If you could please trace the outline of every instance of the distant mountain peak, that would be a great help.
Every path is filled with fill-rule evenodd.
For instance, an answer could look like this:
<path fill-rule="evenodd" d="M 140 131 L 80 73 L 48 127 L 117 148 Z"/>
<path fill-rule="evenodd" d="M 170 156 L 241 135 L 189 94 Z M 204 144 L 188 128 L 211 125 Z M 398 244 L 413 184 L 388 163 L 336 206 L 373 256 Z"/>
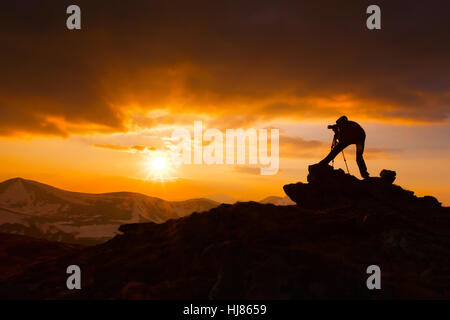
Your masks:
<path fill-rule="evenodd" d="M 277 196 L 269 196 L 259 201 L 259 202 L 263 204 L 285 205 L 295 205 L 295 202 L 294 202 L 289 198 L 287 196 L 283 197 Z"/>
<path fill-rule="evenodd" d="M 40 184 L 44 185 L 45 184 L 36 181 L 27 179 L 20 177 L 16 177 L 14 178 L 8 179 L 2 182 L 0 182 L 0 184 L 7 184 L 19 182 L 26 183 L 31 183 Z"/>
<path fill-rule="evenodd" d="M 17 181 L 23 181 L 27 180 L 21 177 L 13 177 L 15 178 L 11 178 L 4 181 L 2 183 L 12 182 Z"/>
<path fill-rule="evenodd" d="M 117 192 L 98 194 L 74 192 L 60 189 L 32 180 L 17 177 L 0 183 L 0 232 L 15 233 L 53 240 L 81 243 L 97 243 L 105 241 L 115 235 L 119 226 L 126 223 L 149 222 L 161 223 L 170 219 L 182 217 L 196 211 L 206 211 L 220 204 L 208 199 L 192 199 L 172 202 L 138 193 L 128 192 Z"/>

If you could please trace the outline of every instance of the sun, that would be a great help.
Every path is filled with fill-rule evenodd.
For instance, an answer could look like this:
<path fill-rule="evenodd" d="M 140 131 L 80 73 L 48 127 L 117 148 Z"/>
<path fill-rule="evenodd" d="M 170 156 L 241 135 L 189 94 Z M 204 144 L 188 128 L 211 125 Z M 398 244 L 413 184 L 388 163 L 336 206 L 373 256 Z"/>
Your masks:
<path fill-rule="evenodd" d="M 166 169 L 168 165 L 167 160 L 162 157 L 156 157 L 152 159 L 151 164 L 152 170 L 155 172 L 161 173 L 162 172 Z"/>
<path fill-rule="evenodd" d="M 174 171 L 174 167 L 172 164 L 170 159 L 167 154 L 163 153 L 158 153 L 147 156 L 144 162 L 144 166 L 146 173 L 146 179 L 149 179 L 163 181 L 175 179 L 172 175 Z"/>

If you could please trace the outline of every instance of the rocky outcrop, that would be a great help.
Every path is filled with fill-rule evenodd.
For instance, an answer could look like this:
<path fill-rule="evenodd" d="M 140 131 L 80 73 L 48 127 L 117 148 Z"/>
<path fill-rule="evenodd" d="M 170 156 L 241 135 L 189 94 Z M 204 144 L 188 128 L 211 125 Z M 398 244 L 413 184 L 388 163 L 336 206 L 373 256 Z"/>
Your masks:
<path fill-rule="evenodd" d="M 317 165 L 309 166 L 308 183 L 299 182 L 295 184 L 288 184 L 283 187 L 286 194 L 298 205 L 305 208 L 317 209 L 324 208 L 336 207 L 344 205 L 349 205 L 366 208 L 370 208 L 376 206 L 385 206 L 393 208 L 418 210 L 422 210 L 431 207 L 439 207 L 441 204 L 433 196 L 416 197 L 412 191 L 405 190 L 399 186 L 393 185 L 396 175 L 395 171 L 386 170 L 382 170 L 379 177 L 372 177 L 364 180 L 360 180 L 353 176 L 345 173 L 342 169 L 334 170 L 331 166 Z"/>
<path fill-rule="evenodd" d="M 23 272 L 32 266 L 41 263 L 56 260 L 66 255 L 81 251 L 83 246 L 58 242 L 18 235 L 0 233 L 0 282 L 17 275 L 20 277 Z"/>

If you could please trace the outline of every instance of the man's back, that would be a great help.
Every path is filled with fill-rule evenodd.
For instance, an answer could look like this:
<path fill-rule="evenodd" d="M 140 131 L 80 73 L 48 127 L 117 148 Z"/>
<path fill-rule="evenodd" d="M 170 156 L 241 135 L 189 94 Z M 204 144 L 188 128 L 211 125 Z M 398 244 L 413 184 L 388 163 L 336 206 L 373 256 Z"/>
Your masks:
<path fill-rule="evenodd" d="M 365 139 L 365 132 L 361 126 L 357 123 L 356 122 L 347 120 L 347 121 L 340 123 L 338 123 L 339 131 L 339 139 L 344 142 L 354 143 L 359 142 Z"/>

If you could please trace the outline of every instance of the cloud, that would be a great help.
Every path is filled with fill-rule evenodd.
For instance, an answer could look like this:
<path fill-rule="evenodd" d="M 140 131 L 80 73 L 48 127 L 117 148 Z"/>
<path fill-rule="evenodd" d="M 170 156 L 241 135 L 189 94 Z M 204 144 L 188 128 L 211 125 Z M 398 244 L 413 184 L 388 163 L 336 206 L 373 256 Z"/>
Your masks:
<path fill-rule="evenodd" d="M 383 159 L 383 160 L 396 158 L 397 157 L 402 153 L 406 152 L 408 150 L 403 149 L 387 148 L 381 149 L 383 148 L 367 148 L 364 153 L 366 158 L 370 160 L 379 159 Z"/>
<path fill-rule="evenodd" d="M 0 81 L 0 135 L 36 134 L 64 136 L 89 132 L 125 132 L 136 126 L 146 128 L 183 121 L 181 114 L 201 115 L 216 123 L 226 119 L 236 125 L 276 118 L 293 119 L 317 119 L 344 114 L 383 121 L 440 122 L 449 120 L 450 91 L 447 85 L 450 81 L 450 44 L 445 41 L 450 24 L 448 17 L 449 2 L 436 0 L 425 3 L 406 1 L 378 1 L 382 11 L 382 30 L 372 32 L 365 28 L 365 3 L 360 1 L 313 1 L 280 2 L 268 1 L 248 2 L 198 1 L 156 1 L 110 2 L 81 0 L 77 2 L 82 11 L 82 31 L 68 31 L 65 27 L 65 10 L 70 1 L 17 1 L 1 4 L 0 11 L 2 49 L 0 53 L 1 76 Z M 166 117 L 147 112 L 155 110 L 166 110 Z"/>
<path fill-rule="evenodd" d="M 322 159 L 329 153 L 331 145 L 328 143 L 316 140 L 306 140 L 300 137 L 285 136 L 283 134 L 280 138 L 280 158 L 305 159 Z M 364 155 L 367 159 L 391 159 L 397 157 L 402 153 L 406 152 L 406 149 L 388 148 L 365 148 Z M 355 146 L 351 145 L 352 146 L 349 147 L 353 155 Z M 350 151 L 345 148 L 346 153 Z"/>
<path fill-rule="evenodd" d="M 136 145 L 130 146 L 119 145 L 111 144 L 94 144 L 93 146 L 97 148 L 113 150 L 120 151 L 135 152 L 139 151 L 137 152 L 148 151 L 146 150 L 153 151 L 157 149 L 154 147 Z"/>
<path fill-rule="evenodd" d="M 248 174 L 255 175 L 259 175 L 261 174 L 261 170 L 259 167 L 241 166 L 236 166 L 238 165 L 234 166 L 234 170 L 235 172 Z"/>
<path fill-rule="evenodd" d="M 303 159 L 317 158 L 324 157 L 329 148 L 329 145 L 323 142 L 316 140 L 306 140 L 300 137 L 294 137 L 281 135 L 280 140 L 280 157 L 284 158 Z"/>

